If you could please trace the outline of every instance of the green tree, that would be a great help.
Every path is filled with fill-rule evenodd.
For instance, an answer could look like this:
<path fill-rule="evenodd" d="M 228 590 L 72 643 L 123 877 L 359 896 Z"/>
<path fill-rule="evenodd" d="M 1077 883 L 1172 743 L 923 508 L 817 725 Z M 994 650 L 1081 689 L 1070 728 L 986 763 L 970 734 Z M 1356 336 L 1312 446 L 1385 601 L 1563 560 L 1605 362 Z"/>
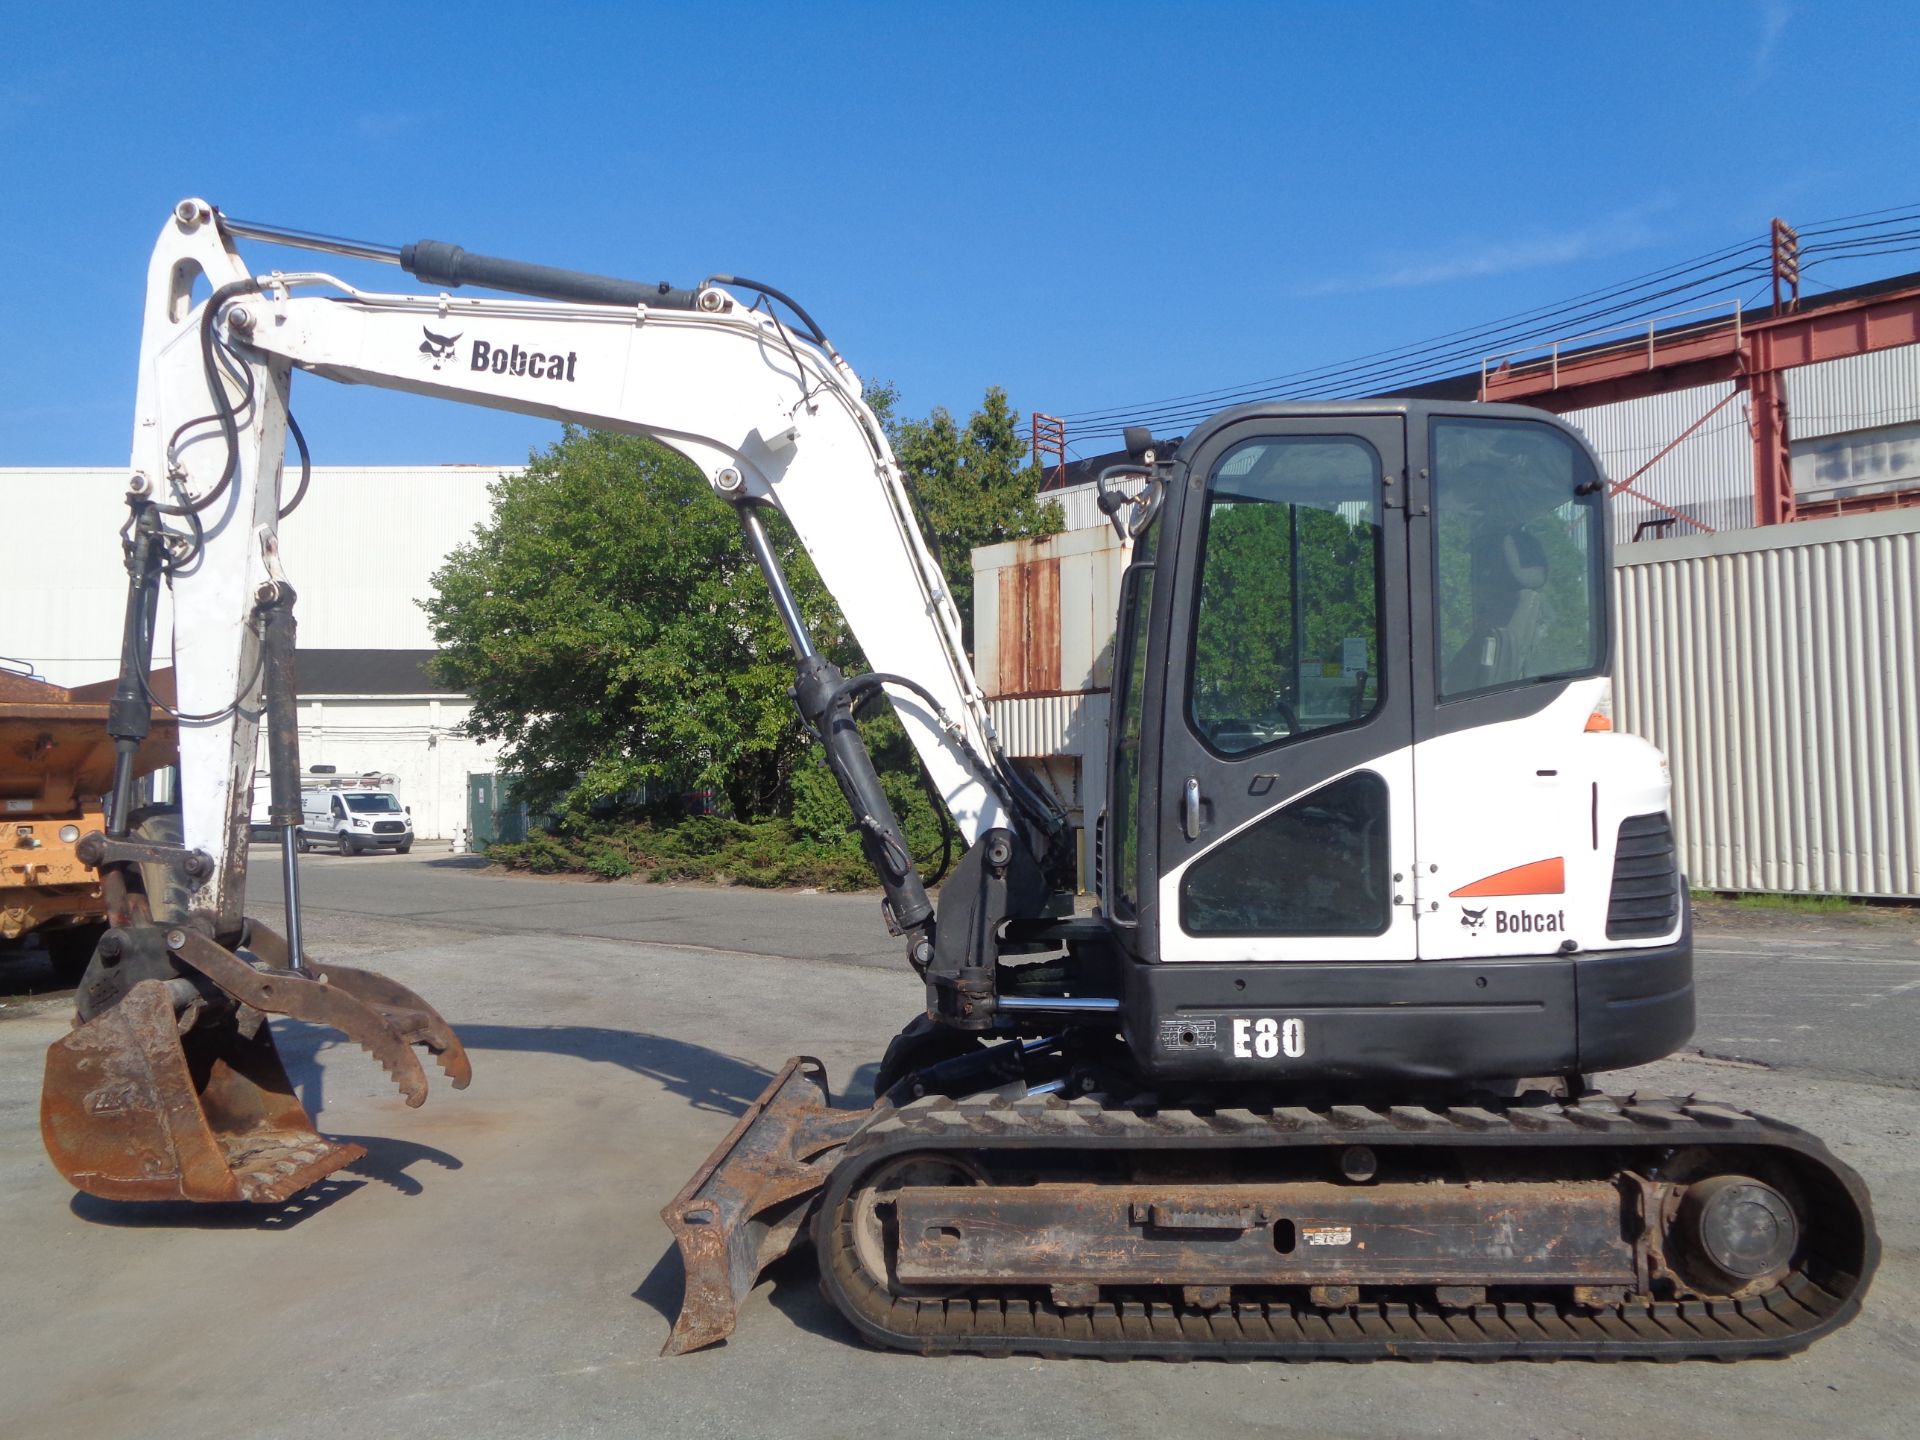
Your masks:
<path fill-rule="evenodd" d="M 433 575 L 434 595 L 423 603 L 442 651 L 431 664 L 436 678 L 472 697 L 470 733 L 505 743 L 504 762 L 532 807 L 576 814 L 620 800 L 643 783 L 721 790 L 739 819 L 792 814 L 801 775 L 800 831 L 816 839 L 851 821 L 789 696 L 792 657 L 762 576 L 742 542 L 735 517 L 691 463 L 649 440 L 570 427 L 523 473 L 494 483 L 492 517 Z M 971 547 L 1060 527 L 1059 506 L 1036 504 L 1014 413 L 996 388 L 963 430 L 941 409 L 926 421 L 895 421 L 897 395 L 883 384 L 866 397 L 901 450 L 907 477 L 966 622 L 971 622 Z M 837 607 L 783 520 L 772 515 L 768 529 L 819 651 L 851 672 L 861 668 L 858 652 Z M 870 730 L 888 789 L 916 841 L 938 831 L 913 778 L 914 756 L 883 704 Z"/>
<path fill-rule="evenodd" d="M 1060 505 L 1037 496 L 1041 473 L 1030 461 L 1028 448 L 1020 433 L 1020 414 L 1009 405 L 1004 388 L 989 387 L 980 408 L 961 427 L 944 407 L 936 407 L 926 420 L 904 420 L 889 425 L 890 439 L 960 614 L 967 645 L 972 648 L 972 549 L 1013 539 L 1053 535 L 1064 526 Z M 892 387 L 880 387 L 890 403 Z"/>
<path fill-rule="evenodd" d="M 690 462 L 643 438 L 567 428 L 556 445 L 492 487 L 494 514 L 435 574 L 427 611 L 441 652 L 431 665 L 437 678 L 472 697 L 471 733 L 506 743 L 505 766 L 522 777 L 522 793 L 535 808 L 581 810 L 628 794 L 642 782 L 721 789 L 742 819 L 783 807 L 791 775 L 810 742 L 787 693 L 792 681 L 792 658 L 761 574 L 742 544 L 735 518 Z M 806 556 L 777 517 L 769 528 L 798 601 L 822 651 L 844 662 L 853 658 L 845 626 Z"/>

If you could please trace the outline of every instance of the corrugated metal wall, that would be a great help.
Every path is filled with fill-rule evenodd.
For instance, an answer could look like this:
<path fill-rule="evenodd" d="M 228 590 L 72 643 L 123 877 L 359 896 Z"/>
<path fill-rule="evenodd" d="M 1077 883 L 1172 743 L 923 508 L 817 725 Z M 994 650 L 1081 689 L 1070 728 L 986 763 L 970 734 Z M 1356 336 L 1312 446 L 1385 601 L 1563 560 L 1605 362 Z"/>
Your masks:
<path fill-rule="evenodd" d="M 1672 762 L 1676 827 L 1692 884 L 1707 889 L 1920 897 L 1920 514 L 1893 512 L 1807 522 L 1745 533 L 1621 546 L 1614 571 L 1621 628 L 1614 723 L 1659 745 Z"/>
<path fill-rule="evenodd" d="M 1068 531 L 1043 540 L 1022 540 L 973 550 L 975 668 L 984 690 L 991 696 L 1046 694 L 1104 690 L 1110 682 L 1119 583 L 1127 554 L 1111 527 L 1102 522 L 1099 527 Z"/>
<path fill-rule="evenodd" d="M 1042 758 L 1083 755 L 1088 747 L 1089 720 L 1104 715 L 1107 698 L 1105 691 L 1041 696 L 1006 696 L 990 701 L 990 711 L 1002 745 L 1009 755 L 1020 758 Z M 1094 747 L 1104 749 L 1105 737 L 1103 727 Z"/>
<path fill-rule="evenodd" d="M 1042 492 L 1038 498 L 1043 502 L 1050 502 L 1060 505 L 1063 516 L 1063 530 L 1070 531 L 1106 526 L 1110 523 L 1097 506 L 1097 486 L 1092 483 L 1082 483 Z M 1124 493 L 1130 493 L 1135 487 L 1136 482 L 1120 481 L 1117 487 Z"/>
<path fill-rule="evenodd" d="M 1786 372 L 1789 436 L 1794 441 L 1920 420 L 1920 346 L 1903 346 L 1882 351 L 1795 368 Z"/>
<path fill-rule="evenodd" d="M 1752 476 L 1752 444 L 1743 399 L 1735 398 L 1634 482 L 1633 489 L 1667 506 L 1704 521 L 1715 532 L 1750 528 L 1755 522 Z M 1569 412 L 1565 418 L 1582 430 L 1594 447 L 1610 480 L 1624 481 L 1734 390 L 1731 383 L 1677 391 L 1649 398 Z M 1630 541 L 1643 521 L 1659 521 L 1666 513 L 1628 492 L 1613 496 L 1615 530 L 1620 542 Z M 1696 532 L 1679 522 L 1668 533 L 1674 536 Z"/>

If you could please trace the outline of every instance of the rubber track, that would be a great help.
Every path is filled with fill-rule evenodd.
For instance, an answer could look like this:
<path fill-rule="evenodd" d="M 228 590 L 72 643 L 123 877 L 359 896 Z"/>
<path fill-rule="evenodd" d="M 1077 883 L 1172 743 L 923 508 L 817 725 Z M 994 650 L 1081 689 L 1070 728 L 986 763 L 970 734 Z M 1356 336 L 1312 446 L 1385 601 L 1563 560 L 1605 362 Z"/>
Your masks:
<path fill-rule="evenodd" d="M 1690 1099 L 1591 1097 L 1578 1102 L 1433 1109 L 1417 1107 L 1134 1112 L 1084 1098 L 958 1101 L 933 1096 L 883 1116 L 848 1143 L 814 1220 L 823 1291 L 870 1342 L 919 1353 L 1030 1354 L 1111 1358 L 1212 1359 L 1734 1359 L 1790 1355 L 1855 1316 L 1880 1255 L 1864 1183 L 1816 1138 L 1777 1119 Z M 1338 1147 L 1358 1145 L 1564 1151 L 1577 1148 L 1763 1147 L 1857 1211 L 1854 1222 L 1828 1212 L 1803 1218 L 1815 1231 L 1804 1267 L 1766 1294 L 1741 1300 L 1641 1302 L 1594 1308 L 1565 1303 L 1487 1303 L 1458 1309 L 1374 1302 L 1336 1308 L 1249 1301 L 1202 1311 L 1159 1297 L 1062 1310 L 1030 1287 L 997 1294 L 975 1287 L 956 1300 L 895 1297 L 865 1273 L 852 1248 L 851 1198 L 865 1173 L 894 1155 L 927 1150 L 1085 1152 Z"/>

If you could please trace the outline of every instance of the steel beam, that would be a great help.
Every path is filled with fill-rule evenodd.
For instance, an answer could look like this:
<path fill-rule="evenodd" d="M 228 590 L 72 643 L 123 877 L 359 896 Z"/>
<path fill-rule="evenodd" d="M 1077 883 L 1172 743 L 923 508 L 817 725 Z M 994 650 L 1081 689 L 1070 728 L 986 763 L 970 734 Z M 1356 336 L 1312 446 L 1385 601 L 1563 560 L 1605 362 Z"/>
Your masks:
<path fill-rule="evenodd" d="M 1705 333 L 1695 325 L 1672 337 L 1655 336 L 1651 345 L 1561 355 L 1554 366 L 1495 369 L 1485 375 L 1480 397 L 1484 401 L 1521 402 L 1560 413 L 1711 384 L 1920 342 L 1920 285 L 1757 320 L 1741 316 Z"/>

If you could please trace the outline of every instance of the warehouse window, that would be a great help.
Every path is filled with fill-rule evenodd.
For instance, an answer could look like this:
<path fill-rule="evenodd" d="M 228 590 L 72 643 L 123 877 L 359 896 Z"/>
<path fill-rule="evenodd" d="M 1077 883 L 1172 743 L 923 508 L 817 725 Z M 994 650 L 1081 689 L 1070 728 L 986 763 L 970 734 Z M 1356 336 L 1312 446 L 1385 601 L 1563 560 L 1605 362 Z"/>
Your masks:
<path fill-rule="evenodd" d="M 1791 446 L 1791 468 L 1795 493 L 1808 499 L 1822 500 L 1908 489 L 1920 484 L 1920 422 L 1906 423 L 1794 441 Z"/>

